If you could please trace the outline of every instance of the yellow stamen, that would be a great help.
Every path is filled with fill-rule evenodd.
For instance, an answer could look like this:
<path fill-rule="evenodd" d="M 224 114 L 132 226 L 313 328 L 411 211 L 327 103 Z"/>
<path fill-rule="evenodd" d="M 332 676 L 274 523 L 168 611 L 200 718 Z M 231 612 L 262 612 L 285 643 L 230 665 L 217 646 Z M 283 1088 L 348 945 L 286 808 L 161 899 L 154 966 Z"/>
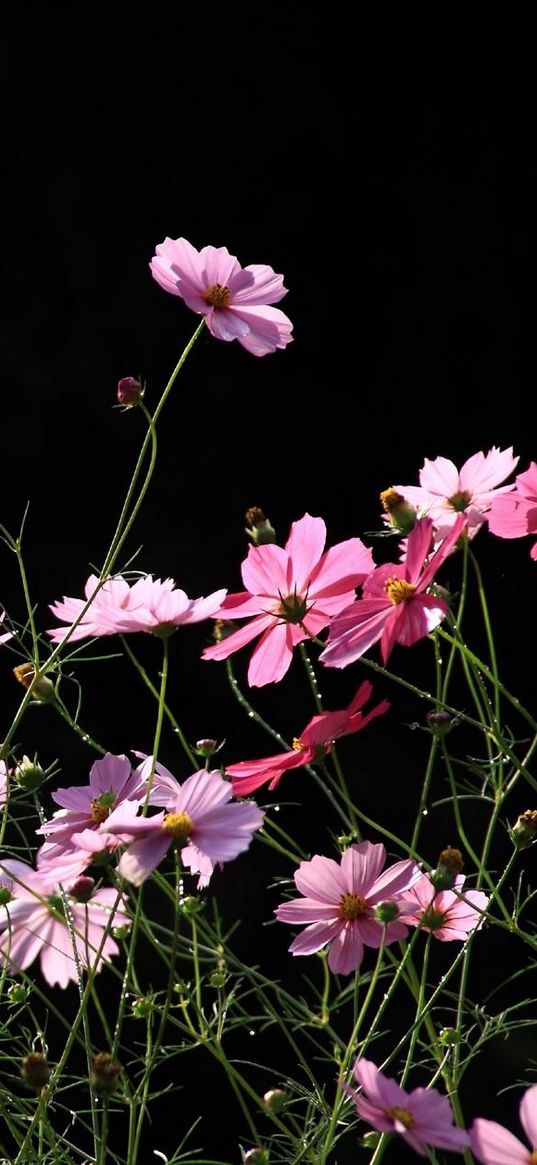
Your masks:
<path fill-rule="evenodd" d="M 292 742 L 292 750 L 299 752 L 305 750 L 305 746 L 300 739 L 295 737 Z"/>
<path fill-rule="evenodd" d="M 463 490 L 457 492 L 451 497 L 447 499 L 448 503 L 453 510 L 457 512 L 464 512 L 467 508 L 471 500 L 471 494 L 467 491 Z"/>
<path fill-rule="evenodd" d="M 204 295 L 206 302 L 217 309 L 227 308 L 231 300 L 231 292 L 228 287 L 216 283 L 207 289 Z"/>
<path fill-rule="evenodd" d="M 416 1119 L 409 1111 L 397 1106 L 393 1106 L 387 1109 L 387 1115 L 391 1116 L 394 1120 L 399 1121 L 407 1129 L 411 1129 L 415 1127 L 416 1123 Z"/>
<path fill-rule="evenodd" d="M 341 894 L 339 909 L 339 917 L 345 921 L 352 921 L 364 915 L 367 909 L 367 902 L 361 895 L 349 893 Z"/>
<path fill-rule="evenodd" d="M 181 813 L 167 813 L 164 818 L 163 827 L 176 840 L 181 844 L 185 844 L 191 834 L 195 824 L 189 814 L 183 812 Z"/>
<path fill-rule="evenodd" d="M 384 589 L 391 603 L 395 606 L 407 601 L 412 597 L 416 590 L 415 585 L 411 584 L 405 580 L 394 576 L 387 579 L 384 585 Z"/>

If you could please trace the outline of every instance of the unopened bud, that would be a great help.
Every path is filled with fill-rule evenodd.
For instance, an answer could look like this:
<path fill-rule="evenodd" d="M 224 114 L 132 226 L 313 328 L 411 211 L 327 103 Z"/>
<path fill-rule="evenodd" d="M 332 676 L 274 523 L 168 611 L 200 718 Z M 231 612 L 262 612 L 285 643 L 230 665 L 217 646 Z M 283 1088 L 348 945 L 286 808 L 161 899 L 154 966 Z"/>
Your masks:
<path fill-rule="evenodd" d="M 87 903 L 91 897 L 95 886 L 95 880 L 89 876 L 81 875 L 71 887 L 69 891 L 70 896 L 80 903 Z"/>
<path fill-rule="evenodd" d="M 201 900 L 193 896 L 187 896 L 181 900 L 180 905 L 181 911 L 188 916 L 195 915 L 201 911 L 203 907 Z"/>
<path fill-rule="evenodd" d="M 28 690 L 33 684 L 32 693 L 33 698 L 41 702 L 47 702 L 53 699 L 55 695 L 54 683 L 47 677 L 39 674 L 31 663 L 27 662 L 16 666 L 13 670 L 16 679 L 20 683 Z"/>
<path fill-rule="evenodd" d="M 276 533 L 269 520 L 265 515 L 261 508 L 253 506 L 246 511 L 245 518 L 247 525 L 245 532 L 252 540 L 255 545 L 259 545 L 272 544 L 276 542 Z"/>
<path fill-rule="evenodd" d="M 210 757 L 218 751 L 221 745 L 218 745 L 217 741 L 211 738 L 202 738 L 196 742 L 195 749 L 197 754 L 205 758 Z"/>
<path fill-rule="evenodd" d="M 269 1155 L 268 1150 L 261 1148 L 254 1148 L 246 1152 L 242 1151 L 242 1159 L 243 1165 L 269 1165 Z"/>
<path fill-rule="evenodd" d="M 454 719 L 447 711 L 439 709 L 434 710 L 430 710 L 426 715 L 427 724 L 432 734 L 439 737 L 445 736 L 453 727 Z"/>
<path fill-rule="evenodd" d="M 377 904 L 374 914 L 377 920 L 384 924 L 388 924 L 395 921 L 399 916 L 400 911 L 397 902 L 390 900 L 386 900 Z"/>
<path fill-rule="evenodd" d="M 449 847 L 442 851 L 439 857 L 436 869 L 431 872 L 430 877 L 433 884 L 436 890 L 452 889 L 455 884 L 457 876 L 461 874 L 464 864 L 461 852 L 457 849 Z"/>
<path fill-rule="evenodd" d="M 439 1041 L 442 1045 L 447 1047 L 456 1046 L 460 1041 L 460 1034 L 457 1029 L 450 1027 L 446 1027 L 441 1030 L 439 1034 Z"/>
<path fill-rule="evenodd" d="M 37 790 L 41 785 L 45 777 L 45 772 L 35 758 L 33 762 L 28 756 L 24 755 L 22 760 L 15 768 L 13 774 L 15 780 L 18 786 L 29 792 Z"/>
<path fill-rule="evenodd" d="M 101 1095 L 112 1095 L 116 1090 L 121 1070 L 121 1066 L 109 1053 L 101 1052 L 94 1057 L 92 1065 L 91 1081 L 94 1091 Z"/>
<path fill-rule="evenodd" d="M 28 1087 L 38 1092 L 47 1085 L 51 1074 L 51 1070 L 46 1057 L 43 1053 L 37 1052 L 31 1052 L 22 1060 L 20 1068 L 20 1073 L 23 1080 Z"/>
<path fill-rule="evenodd" d="M 22 1003 L 26 1001 L 30 994 L 30 989 L 26 984 L 18 983 L 12 983 L 7 992 L 7 996 L 10 1004 L 14 1006 Z"/>
<path fill-rule="evenodd" d="M 521 814 L 512 829 L 512 837 L 515 844 L 519 849 L 529 848 L 537 839 L 537 810 L 527 810 Z"/>
<path fill-rule="evenodd" d="M 393 487 L 380 492 L 380 500 L 384 510 L 388 517 L 389 522 L 395 529 L 404 534 L 411 531 L 416 521 L 417 515 L 416 508 L 410 503 Z"/>
<path fill-rule="evenodd" d="M 209 977 L 209 985 L 215 989 L 221 989 L 225 986 L 227 979 L 227 973 L 223 970 L 214 970 Z"/>
<path fill-rule="evenodd" d="M 138 404 L 144 393 L 144 390 L 140 381 L 136 378 L 128 376 L 120 379 L 117 386 L 117 397 L 119 404 L 125 407 L 132 407 Z"/>
<path fill-rule="evenodd" d="M 263 1099 L 264 1106 L 267 1111 L 272 1114 L 279 1114 L 284 1108 L 288 1099 L 288 1095 L 286 1091 L 280 1088 L 276 1088 L 268 1091 L 264 1094 Z"/>
<path fill-rule="evenodd" d="M 132 1006 L 132 1011 L 134 1018 L 139 1019 L 147 1018 L 152 1014 L 154 1007 L 154 1001 L 152 996 L 140 996 L 133 1001 Z"/>

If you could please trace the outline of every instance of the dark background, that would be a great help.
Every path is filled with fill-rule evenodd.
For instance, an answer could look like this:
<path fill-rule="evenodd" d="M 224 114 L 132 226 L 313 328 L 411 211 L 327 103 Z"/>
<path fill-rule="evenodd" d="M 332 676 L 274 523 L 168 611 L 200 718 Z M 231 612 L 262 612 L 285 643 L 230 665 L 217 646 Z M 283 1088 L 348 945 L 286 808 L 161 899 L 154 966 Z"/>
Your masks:
<path fill-rule="evenodd" d="M 354 27 L 341 6 L 314 14 L 311 7 L 255 4 L 203 8 L 158 2 L 138 14 L 123 5 L 39 17 L 23 10 L 6 21 L 3 51 L 4 165 L 2 368 L 2 521 L 15 534 L 27 499 L 31 502 L 25 536 L 26 560 L 41 629 L 51 624 L 45 606 L 62 594 L 80 595 L 89 569 L 103 560 L 144 429 L 140 415 L 113 409 L 118 377 L 141 374 L 151 408 L 197 321 L 182 303 L 156 286 L 147 267 L 156 245 L 167 235 L 228 247 L 242 263 L 265 262 L 284 273 L 289 294 L 280 306 L 295 322 L 295 342 L 285 351 L 256 361 L 237 344 L 220 344 L 206 334 L 197 345 L 168 403 L 160 426 L 158 471 L 129 547 L 138 569 L 174 578 L 193 596 L 224 586 L 239 590 L 239 565 L 246 551 L 243 514 L 248 505 L 262 505 L 284 542 L 290 523 L 306 511 L 325 517 L 331 543 L 378 527 L 378 492 L 395 482 L 415 482 L 423 458 L 442 454 L 460 463 L 477 450 L 514 445 L 523 469 L 536 454 L 532 417 L 536 361 L 533 334 L 535 179 L 535 98 L 526 87 L 526 30 L 502 4 L 437 12 L 417 4 L 358 12 Z M 197 662 L 208 633 L 203 626 L 182 632 L 171 676 L 172 701 L 189 739 L 226 736 L 226 761 L 273 751 L 235 707 L 219 666 Z M 366 811 L 374 813 L 376 783 L 383 767 L 389 790 L 382 821 L 393 826 L 413 817 L 427 741 L 406 725 L 424 716 L 420 704 L 379 684 L 376 690 L 398 702 L 388 729 L 379 723 L 364 735 L 360 774 Z M 530 698 L 527 618 L 535 581 L 527 543 L 502 543 L 482 533 L 478 549 L 487 574 L 505 680 Z M 112 661 L 97 683 L 88 668 L 82 721 L 111 750 L 150 749 L 153 711 L 122 661 Z M 61 756 L 64 785 L 85 779 L 88 761 L 81 744 L 42 708 L 35 708 L 20 732 L 21 752 L 39 748 L 43 764 Z M 257 705 L 288 737 L 298 733 L 313 712 L 297 664 L 282 685 L 256 694 Z M 253 928 L 266 878 L 249 864 L 249 891 L 241 907 L 253 956 L 282 966 L 289 934 L 261 933 Z M 312 850 L 327 848 L 323 803 L 309 793 L 307 803 L 289 812 Z M 14 559 L 3 551 L 0 598 L 14 618 L 24 618 Z M 494 1059 L 494 1092 L 526 1069 L 522 1044 L 510 1060 L 504 1044 Z M 363 673 L 357 669 L 326 680 L 328 706 L 345 706 Z M 452 822 L 440 815 L 428 838 L 431 849 L 455 840 Z M 2 661 L 6 723 L 17 702 L 7 652 Z M 145 639 L 136 648 L 153 675 L 158 669 L 157 644 Z M 168 736 L 162 754 L 180 778 L 188 774 Z M 228 909 L 244 883 L 238 866 L 230 875 Z M 207 1151 L 237 1153 L 234 1133 L 229 1148 L 207 1143 Z M 416 651 L 417 673 L 429 652 Z M 397 665 L 412 669 L 400 650 Z"/>

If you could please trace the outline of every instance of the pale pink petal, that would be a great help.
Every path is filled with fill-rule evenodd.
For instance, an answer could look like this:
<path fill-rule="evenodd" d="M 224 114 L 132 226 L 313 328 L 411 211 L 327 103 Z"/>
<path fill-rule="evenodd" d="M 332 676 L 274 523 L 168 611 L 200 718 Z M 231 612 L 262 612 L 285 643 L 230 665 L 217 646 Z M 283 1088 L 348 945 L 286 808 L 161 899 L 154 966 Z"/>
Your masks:
<path fill-rule="evenodd" d="M 439 495 L 444 498 L 449 498 L 460 490 L 458 470 L 452 461 L 442 456 L 432 460 L 425 458 L 424 465 L 419 474 L 420 485 L 422 489 L 434 495 Z M 401 488 L 404 494 L 404 487 Z"/>
<path fill-rule="evenodd" d="M 181 619 L 181 624 L 190 624 L 198 622 L 214 616 L 221 606 L 226 596 L 226 589 L 221 589 L 211 594 L 191 601 L 191 605 L 189 609 Z"/>
<path fill-rule="evenodd" d="M 322 556 L 326 540 L 326 527 L 324 519 L 313 517 L 307 513 L 299 520 L 291 524 L 291 531 L 285 549 L 291 561 L 291 572 L 289 580 L 291 593 L 295 590 L 301 595 L 307 590 L 310 576 L 319 563 Z"/>
<path fill-rule="evenodd" d="M 254 802 L 247 801 L 239 803 L 235 802 L 211 813 L 193 830 L 193 840 L 199 850 L 206 854 L 215 862 L 226 862 L 235 858 L 250 847 L 253 832 L 263 826 L 264 814 Z"/>
<path fill-rule="evenodd" d="M 288 950 L 294 955 L 303 956 L 317 952 L 333 940 L 338 934 L 343 926 L 340 919 L 332 922 L 324 921 L 312 924 L 306 927 L 304 931 L 294 939 Z"/>
<path fill-rule="evenodd" d="M 248 682 L 250 687 L 263 686 L 268 683 L 279 682 L 287 672 L 292 660 L 293 650 L 293 642 L 289 624 L 284 623 L 271 626 L 263 635 L 252 655 L 248 671 Z"/>
<path fill-rule="evenodd" d="M 223 779 L 219 772 L 202 769 L 194 773 L 185 780 L 182 785 L 174 781 L 178 790 L 176 812 L 187 812 L 195 820 L 200 816 L 219 808 L 231 800 L 231 789 L 229 783 Z"/>
<path fill-rule="evenodd" d="M 522 1125 L 530 1143 L 531 1149 L 537 1151 L 537 1085 L 534 1085 L 525 1092 L 520 1105 L 520 1118 Z"/>
<path fill-rule="evenodd" d="M 288 552 L 274 544 L 270 544 L 257 547 L 250 546 L 247 557 L 242 564 L 241 571 L 244 584 L 248 591 L 252 594 L 269 597 L 277 601 L 280 595 L 284 597 L 291 591 L 291 567 Z M 263 604 L 259 605 L 258 610 L 263 609 Z M 265 609 L 270 609 L 265 603 Z"/>
<path fill-rule="evenodd" d="M 288 317 L 279 309 L 268 306 L 235 306 L 231 305 L 229 310 L 250 326 L 250 334 L 240 338 L 239 342 L 254 354 L 261 355 L 287 346 L 292 340 L 292 324 Z"/>
<path fill-rule="evenodd" d="M 376 903 L 384 899 L 396 898 L 411 887 L 422 876 L 419 867 L 412 859 L 405 859 L 395 863 L 378 876 L 368 895 L 369 902 Z"/>
<path fill-rule="evenodd" d="M 167 852 L 172 840 L 169 834 L 162 830 L 159 833 L 132 844 L 123 854 L 118 865 L 118 871 L 121 876 L 136 886 L 140 886 L 158 865 Z"/>
<path fill-rule="evenodd" d="M 480 1118 L 475 1120 L 470 1131 L 471 1152 L 485 1165 L 529 1165 L 530 1158 L 527 1148 L 512 1133 L 496 1122 Z"/>
<path fill-rule="evenodd" d="M 206 316 L 206 323 L 212 335 L 223 341 L 230 341 L 234 339 L 240 339 L 249 335 L 250 331 L 249 325 L 230 310 L 220 309 L 215 309 Z"/>
<path fill-rule="evenodd" d="M 283 275 L 276 274 L 271 266 L 261 265 L 249 265 L 242 271 L 240 276 L 234 274 L 228 285 L 233 294 L 232 303 L 237 306 L 247 305 L 252 306 L 279 302 L 287 293 L 287 289 L 283 285 Z M 247 281 L 241 278 L 247 274 L 251 277 Z M 238 286 L 240 278 L 242 284 Z"/>
<path fill-rule="evenodd" d="M 368 841 L 364 841 L 349 847 L 344 853 L 341 860 L 341 868 L 348 893 L 361 895 L 367 898 L 371 889 L 384 865 L 386 860 L 386 851 L 384 845 L 380 843 L 375 844 Z"/>
<path fill-rule="evenodd" d="M 495 497 L 492 502 L 491 509 L 488 515 L 488 523 L 490 531 L 496 535 L 507 539 L 523 537 L 528 533 L 528 516 L 534 507 L 534 501 L 521 497 L 517 492 Z"/>
<path fill-rule="evenodd" d="M 441 545 L 436 551 L 430 560 L 423 573 L 419 581 L 418 588 L 420 592 L 426 590 L 432 581 L 440 567 L 445 560 L 452 552 L 459 538 L 466 526 L 466 515 L 461 513 L 457 515 L 456 520 L 451 530 L 445 537 Z"/>
<path fill-rule="evenodd" d="M 360 599 L 334 620 L 331 626 L 328 645 L 320 655 L 320 659 L 326 666 L 343 668 L 361 656 L 381 637 L 385 623 L 394 608 L 383 599 Z"/>
<path fill-rule="evenodd" d="M 338 907 L 333 904 L 324 904 L 309 898 L 301 898 L 282 903 L 274 912 L 278 920 L 292 924 L 308 924 L 319 921 L 336 921 L 341 925 L 338 913 Z"/>
<path fill-rule="evenodd" d="M 294 878 L 297 889 L 306 896 L 326 904 L 339 904 L 340 896 L 347 891 L 347 885 L 342 872 L 340 864 L 332 859 L 316 854 L 311 860 L 302 862 L 295 873 Z"/>
<path fill-rule="evenodd" d="M 395 626 L 395 641 L 401 645 L 409 647 L 435 630 L 447 615 L 449 610 L 447 602 L 438 596 L 427 594 L 419 594 L 397 608 L 397 622 Z M 385 661 L 389 655 L 382 653 Z"/>
<path fill-rule="evenodd" d="M 537 462 L 532 461 L 528 469 L 516 477 L 516 487 L 518 492 L 527 498 L 537 502 Z"/>
<path fill-rule="evenodd" d="M 486 493 L 496 487 L 512 473 L 518 464 L 519 458 L 513 456 L 512 446 L 503 451 L 494 446 L 487 454 L 477 453 L 466 461 L 460 470 L 460 489 L 469 492 L 473 495 Z"/>
<path fill-rule="evenodd" d="M 340 930 L 330 944 L 328 956 L 328 965 L 335 974 L 349 974 L 360 966 L 364 956 L 364 949 L 358 926 L 352 923 L 347 923 Z"/>
<path fill-rule="evenodd" d="M 233 276 L 241 270 L 236 256 L 231 255 L 225 247 L 216 247 L 209 245 L 200 250 L 199 261 L 201 268 L 203 285 L 208 288 L 216 284 L 223 286 L 228 286 Z"/>

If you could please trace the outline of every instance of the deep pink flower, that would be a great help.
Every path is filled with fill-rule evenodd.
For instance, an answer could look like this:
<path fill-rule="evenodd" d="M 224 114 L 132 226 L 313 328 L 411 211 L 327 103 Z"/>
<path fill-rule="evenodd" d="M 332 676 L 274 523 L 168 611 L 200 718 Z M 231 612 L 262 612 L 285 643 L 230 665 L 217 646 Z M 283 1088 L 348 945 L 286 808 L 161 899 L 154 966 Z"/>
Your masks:
<path fill-rule="evenodd" d="M 296 887 L 304 897 L 281 904 L 275 911 L 278 920 L 292 924 L 307 924 L 305 930 L 294 940 L 289 949 L 294 955 L 309 955 L 329 945 L 328 964 L 335 973 L 346 974 L 356 970 L 362 962 L 365 946 L 380 947 L 383 941 L 389 943 L 407 937 L 407 927 L 398 921 L 390 922 L 386 927 L 374 917 L 375 906 L 387 900 L 397 900 L 420 875 L 419 867 L 411 859 L 397 862 L 382 873 L 387 858 L 384 845 L 364 841 L 349 847 L 342 856 L 340 863 L 319 855 L 301 863 L 294 876 Z"/>
<path fill-rule="evenodd" d="M 379 1132 L 386 1133 L 398 1133 L 415 1152 L 425 1157 L 429 1146 L 444 1148 L 456 1152 L 462 1152 L 470 1143 L 469 1133 L 453 1125 L 453 1114 L 448 1098 L 433 1088 L 417 1088 L 409 1092 L 398 1085 L 394 1079 L 384 1075 L 372 1061 L 361 1058 L 354 1065 L 354 1075 L 362 1090 L 361 1095 L 346 1087 L 347 1093 L 353 1097 L 359 1116 Z"/>
<path fill-rule="evenodd" d="M 60 857 L 62 851 L 85 850 L 87 864 L 91 860 L 89 854 L 116 848 L 118 844 L 117 837 L 107 834 L 100 828 L 114 810 L 125 800 L 136 801 L 137 807 L 145 797 L 146 782 L 140 769 L 133 771 L 127 756 L 109 754 L 93 763 L 90 773 L 88 785 L 61 788 L 52 794 L 52 798 L 61 808 L 35 832 L 52 840 L 53 850 L 45 848 L 42 860 Z"/>
<path fill-rule="evenodd" d="M 425 458 L 424 465 L 419 474 L 420 486 L 395 486 L 396 490 L 402 494 L 406 500 L 416 506 L 422 516 L 430 517 L 434 521 L 436 541 L 444 538 L 453 526 L 459 513 L 464 512 L 468 523 L 468 532 L 471 537 L 481 526 L 495 496 L 513 490 L 513 485 L 500 485 L 515 468 L 520 458 L 514 457 L 512 447 L 504 450 L 494 447 L 486 454 L 480 452 L 475 454 L 466 461 L 459 472 L 453 462 L 443 456 L 432 460 Z"/>
<path fill-rule="evenodd" d="M 226 774 L 232 777 L 233 794 L 237 796 L 246 796 L 268 782 L 271 790 L 276 788 L 285 772 L 313 762 L 329 753 L 334 742 L 340 737 L 358 732 L 370 721 L 386 712 L 391 704 L 385 699 L 363 716 L 361 710 L 372 694 L 372 685 L 364 680 L 347 709 L 333 712 L 324 712 L 312 718 L 299 737 L 294 740 L 292 750 L 278 755 L 251 761 L 244 761 L 226 767 Z"/>
<path fill-rule="evenodd" d="M 431 932 L 434 937 L 442 941 L 465 940 L 469 933 L 479 928 L 484 921 L 483 914 L 489 903 L 488 897 L 480 891 L 463 891 L 465 877 L 460 875 L 456 877 L 454 887 L 457 892 L 450 890 L 436 891 L 428 874 L 424 874 L 402 898 L 399 904 L 401 919 L 408 925 L 420 925 L 423 930 Z"/>
<path fill-rule="evenodd" d="M 174 842 L 180 847 L 182 865 L 200 875 L 198 886 L 207 886 L 215 864 L 232 860 L 249 847 L 254 832 L 263 825 L 264 813 L 252 802 L 230 803 L 232 795 L 231 785 L 217 772 L 202 770 L 192 774 L 182 785 L 160 765 L 157 803 L 165 806 L 165 811 L 152 816 L 138 816 L 138 804 L 125 800 L 110 816 L 102 828 L 130 842 L 119 863 L 119 873 L 134 885 L 140 885 L 156 867 Z"/>
<path fill-rule="evenodd" d="M 525 1093 L 521 1101 L 519 1112 L 521 1124 L 530 1143 L 529 1150 L 518 1138 L 497 1122 L 482 1118 L 475 1120 L 470 1130 L 471 1151 L 485 1165 L 532 1165 L 537 1159 L 537 1085 L 533 1085 Z"/>
<path fill-rule="evenodd" d="M 361 656 L 380 639 L 382 659 L 386 664 L 395 643 L 411 646 L 434 630 L 448 613 L 448 604 L 441 596 L 427 592 L 439 568 L 452 550 L 466 524 L 465 516 L 461 514 L 439 548 L 429 559 L 434 522 L 429 518 L 417 521 L 407 540 L 407 553 L 404 563 L 379 565 L 367 579 L 363 589 L 363 597 L 356 601 L 332 621 L 328 643 L 320 658 L 327 666 L 343 668 Z"/>
<path fill-rule="evenodd" d="M 70 637 L 73 642 L 84 638 L 142 631 L 163 637 L 172 633 L 177 626 L 199 622 L 214 615 L 219 608 L 226 594 L 225 589 L 219 590 L 206 597 L 190 600 L 185 592 L 177 587 L 172 579 L 160 580 L 148 575 L 138 579 L 132 586 L 120 576 L 108 579 L 98 592 L 83 618 Z M 85 586 L 85 600 L 66 597 L 49 607 L 57 618 L 70 625 L 78 618 L 99 581 L 96 575 L 91 575 Z M 55 628 L 47 631 L 54 642 L 61 642 L 65 634 L 65 628 Z"/>
<path fill-rule="evenodd" d="M 514 492 L 494 499 L 488 517 L 489 528 L 492 533 L 504 538 L 518 538 L 528 534 L 537 534 L 537 462 L 531 462 L 528 470 L 516 477 Z M 530 551 L 530 556 L 537 561 L 537 542 Z"/>
<path fill-rule="evenodd" d="M 235 339 L 252 354 L 260 356 L 284 347 L 292 340 L 292 323 L 283 312 L 269 305 L 279 302 L 287 294 L 282 275 L 277 275 L 270 266 L 252 265 L 242 269 L 235 256 L 229 254 L 225 247 L 217 248 L 208 245 L 199 252 L 184 238 L 174 240 L 168 237 L 156 249 L 156 254 L 150 262 L 151 274 L 164 290 L 182 298 L 193 311 L 204 316 L 208 328 L 217 339 L 228 341 Z"/>
<path fill-rule="evenodd" d="M 250 547 L 241 571 L 246 591 L 227 596 L 218 616 L 230 620 L 251 618 L 247 625 L 203 652 L 203 659 L 223 660 L 261 634 L 261 639 L 253 653 L 248 672 L 249 686 L 260 686 L 281 680 L 289 668 L 294 646 L 325 628 L 330 620 L 353 601 L 356 586 L 362 583 L 374 567 L 371 551 L 356 537 L 340 543 L 323 553 L 326 539 L 326 526 L 322 519 L 306 515 L 293 524 L 285 549 L 273 544 Z"/>
<path fill-rule="evenodd" d="M 62 900 L 59 891 L 63 871 L 35 870 L 19 860 L 9 859 L 1 862 L 0 883 L 11 898 L 0 907 L 0 963 L 12 972 L 26 969 L 39 954 L 42 974 L 49 984 L 64 987 L 77 976 L 73 944 L 64 916 Z M 118 953 L 118 945 L 108 933 L 97 961 L 97 953 L 101 945 L 104 931 L 113 919 L 114 926 L 130 924 L 123 900 L 116 906 L 117 892 L 110 887 L 92 892 L 90 887 L 84 886 L 84 903 L 71 895 L 80 880 L 75 878 L 64 884 L 74 928 L 76 949 L 81 966 L 100 970 L 103 962 L 107 962 Z"/>

